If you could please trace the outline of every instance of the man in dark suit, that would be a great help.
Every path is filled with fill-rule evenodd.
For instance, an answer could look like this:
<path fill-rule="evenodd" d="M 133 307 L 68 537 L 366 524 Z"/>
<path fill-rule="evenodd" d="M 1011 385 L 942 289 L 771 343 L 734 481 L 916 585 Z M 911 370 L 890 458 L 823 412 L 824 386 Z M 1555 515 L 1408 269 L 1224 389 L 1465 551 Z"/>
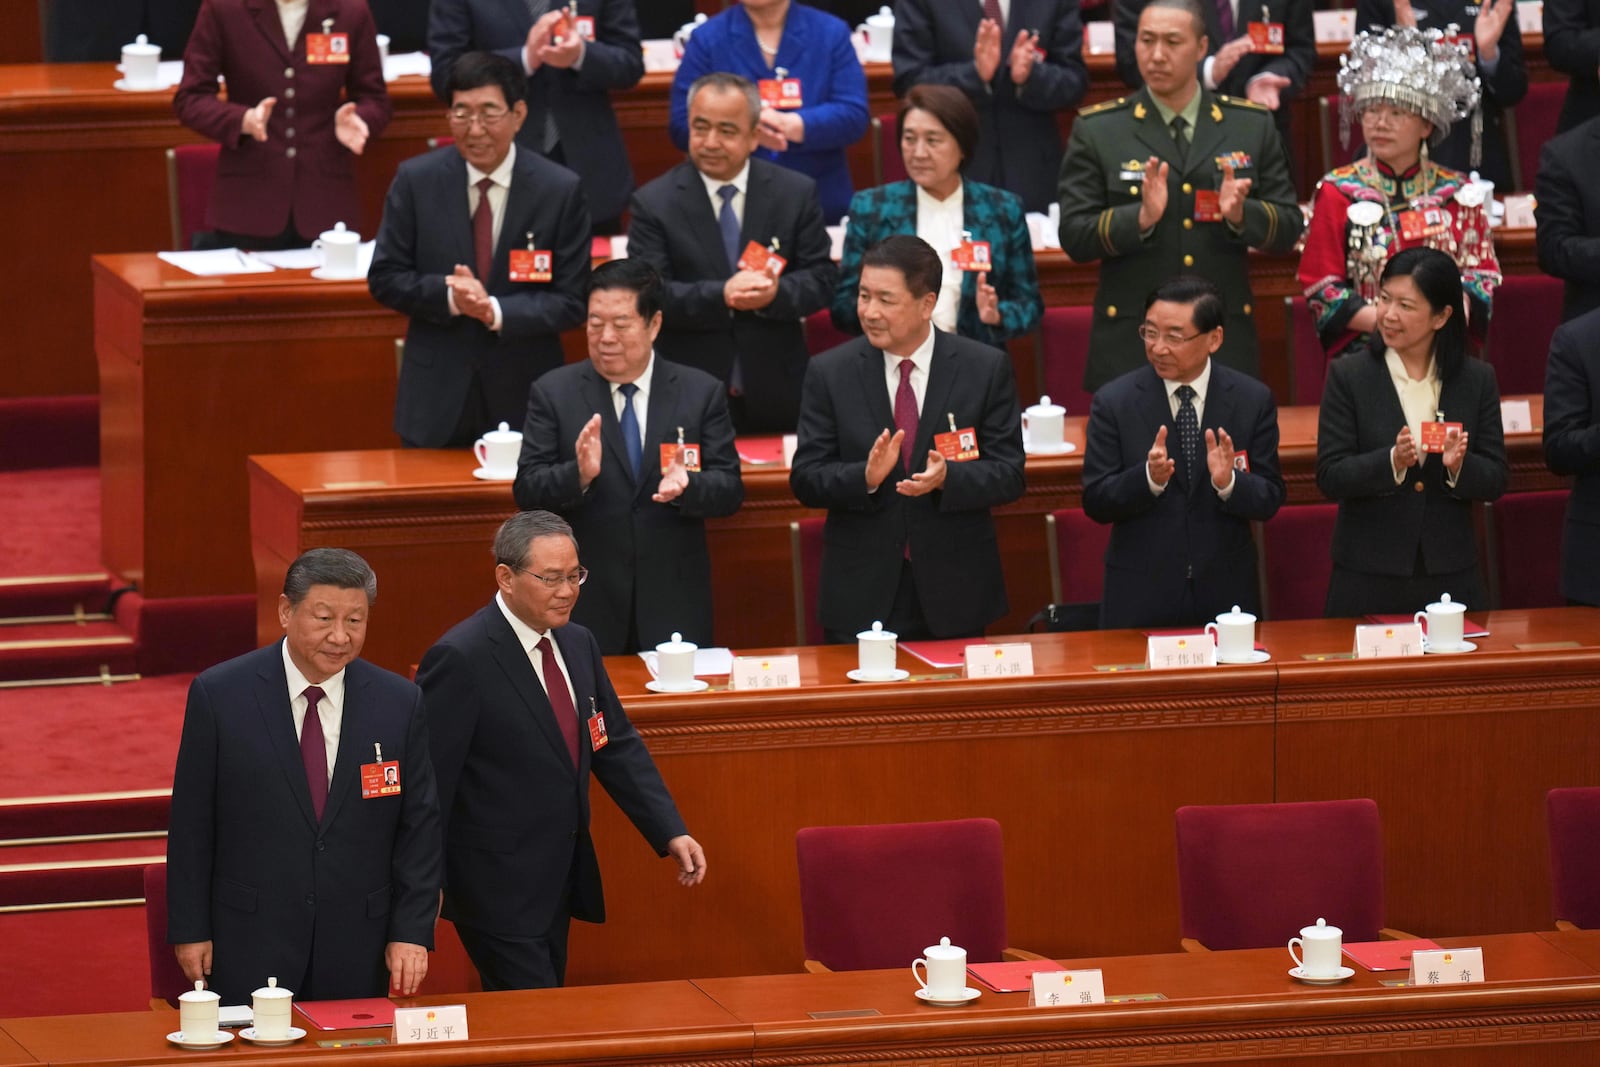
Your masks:
<path fill-rule="evenodd" d="M 876 620 L 903 638 L 976 636 L 1007 611 L 1004 579 L 990 510 L 1020 498 L 1024 486 L 1020 415 L 1008 356 L 999 350 L 935 329 L 930 322 L 940 287 L 942 261 L 929 244 L 914 236 L 896 234 L 869 249 L 863 256 L 858 314 L 865 335 L 814 358 L 805 377 L 798 437 L 789 483 L 804 506 L 827 509 L 818 614 L 829 642 L 848 642 Z M 974 431 L 976 448 L 963 450 L 960 437 Z"/>
<path fill-rule="evenodd" d="M 712 640 L 711 570 L 703 519 L 734 513 L 743 501 L 743 484 L 723 387 L 706 373 L 654 358 L 653 343 L 661 327 L 661 282 L 649 264 L 631 258 L 605 263 L 592 274 L 587 334 L 590 362 L 567 365 L 537 380 L 530 392 L 514 494 L 519 508 L 555 510 L 570 522 L 596 569 L 573 618 L 591 630 L 604 655 L 649 649 L 676 633 L 705 645 Z"/>
<path fill-rule="evenodd" d="M 577 27 L 562 33 L 565 4 L 552 0 L 433 0 L 429 14 L 428 40 L 434 89 L 441 99 L 450 102 L 450 72 L 461 55 L 470 50 L 492 51 L 517 63 L 528 77 L 528 118 L 517 137 L 519 146 L 571 168 L 581 179 L 592 215 L 600 232 L 612 232 L 633 188 L 633 174 L 608 93 L 633 88 L 645 73 L 634 0 L 577 0 L 578 18 L 594 28 L 591 40 Z"/>
<path fill-rule="evenodd" d="M 1600 116 L 1546 141 L 1541 151 L 1536 187 L 1536 235 L 1539 269 L 1564 281 L 1563 323 L 1600 306 L 1600 188 L 1592 179 L 1600 169 Z"/>
<path fill-rule="evenodd" d="M 569 524 L 547 511 L 523 511 L 504 522 L 495 539 L 497 594 L 493 602 L 449 631 L 424 656 L 417 676 L 430 708 L 428 728 L 445 826 L 445 917 L 451 919 L 487 990 L 551 987 L 563 984 L 570 918 L 602 923 L 605 916 L 599 866 L 589 830 L 591 771 L 659 855 L 673 857 L 682 885 L 698 885 L 707 870 L 703 850 L 689 834 L 640 736 L 630 723 L 605 672 L 598 646 L 589 630 L 568 620 L 586 575 Z"/>
<path fill-rule="evenodd" d="M 204 671 L 191 684 L 174 778 L 167 848 L 167 937 L 187 978 L 206 981 L 226 1004 L 242 1004 L 271 975 L 302 999 L 338 999 L 414 993 L 426 973 L 442 879 L 440 821 L 420 690 L 407 680 L 359 660 L 377 580 L 364 560 L 346 549 L 310 549 L 289 566 L 277 608 L 285 640 Z M 369 780 L 394 771 L 400 793 L 369 790 Z"/>
<path fill-rule="evenodd" d="M 1545 0 L 1542 13 L 1545 55 L 1551 67 L 1570 78 L 1557 128 L 1559 132 L 1564 132 L 1600 114 L 1600 0 Z"/>
<path fill-rule="evenodd" d="M 1573 603 L 1600 606 L 1600 569 L 1595 562 L 1600 549 L 1600 310 L 1592 311 L 1561 325 L 1554 334 L 1547 364 L 1543 440 L 1546 463 L 1553 473 L 1574 478 L 1567 507 L 1562 548 L 1562 594 Z"/>
<path fill-rule="evenodd" d="M 794 429 L 808 354 L 802 324 L 807 315 L 828 305 L 837 274 L 814 183 L 809 177 L 750 156 L 756 147 L 760 100 L 755 86 L 738 75 L 719 73 L 698 78 L 689 92 L 689 160 L 639 189 L 632 200 L 628 253 L 654 267 L 665 282 L 664 325 L 655 347 L 663 358 L 703 370 L 727 384 L 734 426 L 741 432 L 785 432 Z M 780 271 L 738 267 L 751 244 L 787 261 Z"/>
<path fill-rule="evenodd" d="M 965 92 L 979 112 L 980 128 L 977 151 L 964 170 L 966 178 L 1006 189 L 1021 197 L 1028 211 L 1045 212 L 1053 199 L 1063 151 L 1055 113 L 1080 103 L 1090 83 L 1082 57 L 1083 29 L 1077 0 L 1011 0 L 1003 7 L 995 2 L 998 22 L 978 0 L 954 4 L 946 0 L 898 0 L 893 40 L 894 93 L 903 98 L 915 84 L 949 84 Z"/>
<path fill-rule="evenodd" d="M 395 429 L 407 447 L 467 446 L 501 421 L 517 426 L 525 415 L 528 389 L 534 378 L 564 362 L 559 333 L 582 322 L 590 256 L 590 223 L 578 179 L 571 172 L 512 144 L 526 113 L 523 75 L 510 60 L 487 53 L 468 53 L 452 70 L 450 124 L 456 143 L 403 162 L 389 191 L 368 282 L 376 300 L 410 317 L 396 402 Z M 548 270 L 541 271 L 540 252 L 549 254 Z"/>
<path fill-rule="evenodd" d="M 1090 519 L 1113 526 L 1105 563 L 1100 625 L 1109 629 L 1160 626 L 1198 626 L 1236 605 L 1259 614 L 1256 554 L 1249 523 L 1272 518 L 1286 491 L 1279 469 L 1277 411 L 1269 388 L 1211 359 L 1221 345 L 1225 315 L 1219 290 L 1205 279 L 1181 275 L 1158 288 L 1147 300 L 1140 330 L 1148 363 L 1097 390 L 1092 401 L 1083 466 L 1083 507 Z"/>

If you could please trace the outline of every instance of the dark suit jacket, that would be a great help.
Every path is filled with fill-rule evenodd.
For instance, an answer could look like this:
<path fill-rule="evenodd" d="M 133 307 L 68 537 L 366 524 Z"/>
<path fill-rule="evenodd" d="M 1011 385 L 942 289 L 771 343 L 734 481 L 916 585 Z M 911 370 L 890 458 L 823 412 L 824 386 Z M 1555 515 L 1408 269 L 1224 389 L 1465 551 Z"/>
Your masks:
<path fill-rule="evenodd" d="M 1426 574 L 1448 573 L 1473 567 L 1478 557 L 1471 505 L 1474 500 L 1494 500 L 1503 493 L 1508 479 L 1498 392 L 1492 367 L 1476 359 L 1466 359 L 1457 374 L 1441 386 L 1439 406 L 1447 421 L 1460 421 L 1469 436 L 1468 452 L 1455 489 L 1448 488 L 1440 454 L 1429 454 L 1396 486 L 1389 456 L 1405 417 L 1385 362 L 1381 339 L 1371 347 L 1357 348 L 1330 363 L 1319 415 L 1317 485 L 1325 496 L 1340 503 L 1331 545 L 1334 563 L 1357 572 L 1399 577 L 1412 576 L 1420 549 Z"/>
<path fill-rule="evenodd" d="M 389 986 L 383 952 L 388 941 L 431 946 L 442 873 L 439 811 L 420 691 L 410 682 L 358 659 L 346 667 L 341 733 L 329 794 L 320 824 L 315 820 L 290 705 L 280 641 L 202 672 L 191 684 L 174 778 L 168 842 L 168 942 L 174 944 L 213 940 L 213 971 L 209 984 L 226 1004 L 249 1003 L 250 993 L 272 974 L 283 987 L 329 999 L 383 996 Z M 374 743 L 400 765 L 400 796 L 362 799 L 360 765 L 374 762 Z"/>
<path fill-rule="evenodd" d="M 427 33 L 429 13 L 429 0 L 368 0 L 379 33 L 386 34 L 391 38 L 389 48 L 391 55 L 427 50 Z"/>
<path fill-rule="evenodd" d="M 528 389 L 534 377 L 563 364 L 560 332 L 583 322 L 590 261 L 590 220 L 578 180 L 571 172 L 529 152 L 518 149 L 504 218 L 486 290 L 500 300 L 503 322 L 498 334 L 473 318 L 450 315 L 445 278 L 458 265 L 475 263 L 472 223 L 468 211 L 466 163 L 452 145 L 403 161 L 389 190 L 368 283 L 376 300 L 410 317 L 396 403 L 395 430 L 407 444 L 423 447 L 443 446 L 457 424 L 474 372 L 480 376 L 490 408 L 489 429 L 502 420 L 515 427 L 524 419 Z M 525 247 L 531 231 L 539 248 L 553 250 L 553 280 L 548 283 L 511 282 L 509 275 L 510 249 Z"/>
<path fill-rule="evenodd" d="M 688 160 L 640 188 L 632 199 L 628 254 L 653 266 L 664 280 L 664 324 L 655 346 L 661 357 L 700 369 L 727 383 L 736 358 L 740 359 L 746 410 L 757 429 L 773 432 L 792 431 L 797 417 L 800 387 L 808 358 L 803 327 L 804 317 L 829 305 L 837 273 L 812 179 L 786 168 L 751 158 L 739 249 L 754 241 L 765 247 L 777 237 L 780 255 L 787 259 L 774 302 L 759 311 L 731 311 L 724 302 L 723 287 L 736 268 L 728 263 L 715 214 L 699 171 Z"/>
<path fill-rule="evenodd" d="M 1271 392 L 1263 383 L 1213 361 L 1201 421 L 1202 443 L 1204 430 L 1226 429 L 1237 451 L 1246 452 L 1249 471 L 1236 471 L 1234 489 L 1224 502 L 1212 488 L 1204 454 L 1194 459 L 1195 481 L 1189 481 L 1163 379 L 1148 365 L 1127 373 L 1096 391 L 1092 402 L 1083 461 L 1083 509 L 1092 520 L 1113 525 L 1106 556 L 1101 611 L 1101 626 L 1112 629 L 1200 624 L 1235 605 L 1259 614 L 1256 556 L 1250 522 L 1270 520 L 1281 504 L 1286 490 L 1279 469 L 1277 412 Z M 1145 463 L 1158 432 L 1164 426 L 1177 470 L 1160 496 L 1151 495 Z M 1194 614 L 1186 617 L 1179 609 L 1192 575 Z"/>
<path fill-rule="evenodd" d="M 937 332 L 913 453 L 913 473 L 898 465 L 873 493 L 865 485 L 866 458 L 879 433 L 895 429 L 882 352 L 862 337 L 815 357 L 806 373 L 791 487 L 803 506 L 827 509 L 818 614 L 825 629 L 855 632 L 889 615 L 907 546 L 925 621 L 936 637 L 976 633 L 1008 611 L 1001 562 L 990 510 L 1020 498 L 1024 484 L 1020 415 L 1009 359 L 1003 352 L 958 336 Z M 935 434 L 947 432 L 951 415 L 959 428 L 974 427 L 981 456 L 975 460 L 948 464 L 944 487 L 923 497 L 897 494 L 894 484 L 923 468 Z"/>
<path fill-rule="evenodd" d="M 229 232 L 266 236 L 282 233 L 292 214 L 297 233 L 310 239 L 342 220 L 354 230 L 362 226 L 353 154 L 335 139 L 335 112 L 347 100 L 354 100 L 374 142 L 381 135 L 393 112 L 386 90 L 372 17 L 364 0 L 311 0 L 299 41 L 286 43 L 275 0 L 204 0 L 184 57 L 184 76 L 173 101 L 182 124 L 222 145 L 207 224 Z M 319 32 L 326 19 L 333 19 L 333 32 L 349 33 L 349 64 L 308 64 L 306 58 L 305 34 Z M 260 143 L 241 133 L 243 114 L 268 96 L 278 101 L 268 121 L 268 139 Z M 227 100 L 219 96 L 219 75 L 227 81 Z"/>
<path fill-rule="evenodd" d="M 546 113 L 554 115 L 564 164 L 580 175 L 594 220 L 611 220 L 621 214 L 633 189 L 633 174 L 608 93 L 633 88 L 644 74 L 638 22 L 632 0 L 578 0 L 578 13 L 595 18 L 595 40 L 588 43 L 580 70 L 541 66 L 529 79 L 528 116 L 517 136 L 519 145 L 535 153 L 543 149 Z M 467 51 L 486 50 L 508 57 L 523 70 L 525 42 L 533 21 L 525 0 L 433 0 L 429 16 L 428 40 L 432 64 L 432 84 L 439 98 L 449 103 L 448 80 L 456 60 Z"/>
<path fill-rule="evenodd" d="M 1545 54 L 1551 66 L 1571 78 L 1558 124 L 1558 132 L 1563 132 L 1600 113 L 1600 0 L 1546 0 L 1543 10 L 1543 25 Z"/>
<path fill-rule="evenodd" d="M 182 56 L 199 8 L 199 0 L 125 0 L 112 4 L 99 0 L 50 0 L 39 5 L 43 16 L 44 56 L 46 62 L 120 62 L 121 47 L 143 32 L 150 42 L 162 46 L 164 59 Z"/>
<path fill-rule="evenodd" d="M 1536 187 L 1536 233 L 1539 268 L 1546 273 L 1564 280 L 1563 321 L 1569 321 L 1600 306 L 1600 188 L 1592 178 L 1600 169 L 1600 118 L 1596 118 L 1547 141 L 1541 151 Z"/>
<path fill-rule="evenodd" d="M 1600 567 L 1595 566 L 1596 551 L 1600 546 L 1600 403 L 1600 311 L 1592 311 L 1562 325 L 1555 331 L 1547 365 L 1543 439 L 1546 462 L 1553 473 L 1574 478 L 1567 508 L 1562 553 L 1562 594 L 1568 598 L 1600 606 Z"/>
<path fill-rule="evenodd" d="M 957 320 L 957 333 L 987 344 L 1001 346 L 1009 339 L 1030 333 L 1038 326 L 1043 311 L 1030 235 L 1021 200 L 1013 193 L 967 179 L 963 183 L 963 228 L 970 230 L 974 240 L 990 242 L 992 267 L 987 280 L 998 292 L 1001 322 L 993 327 L 980 319 L 977 304 L 977 274 L 965 271 Z M 866 250 L 886 237 L 898 234 L 917 235 L 917 186 L 907 179 L 857 193 L 850 204 L 848 225 L 832 307 L 832 319 L 837 329 L 860 333 L 857 303 L 862 258 Z M 949 249 L 938 249 L 942 256 L 948 256 Z"/>
<path fill-rule="evenodd" d="M 537 380 L 531 389 L 514 494 L 519 508 L 553 510 L 570 522 L 591 572 L 572 618 L 590 629 L 606 655 L 640 650 L 626 645 L 628 619 L 636 616 L 640 648 L 652 648 L 677 632 L 702 646 L 712 640 L 711 569 L 703 519 L 732 514 L 742 503 L 744 490 L 722 383 L 695 369 L 656 358 L 652 373 L 639 479 L 632 478 L 608 382 L 587 362 L 567 365 Z M 652 501 L 661 479 L 660 446 L 677 442 L 680 430 L 686 443 L 699 444 L 701 472 L 690 474 L 688 489 L 670 505 Z M 575 443 L 582 428 L 595 413 L 601 416 L 603 453 L 600 473 L 586 491 L 580 490 Z"/>
<path fill-rule="evenodd" d="M 1027 210 L 1044 212 L 1055 198 L 1055 181 L 1063 157 L 1056 112 L 1077 105 L 1088 89 L 1088 75 L 1082 59 L 1083 29 L 1078 4 L 1072 0 L 1012 0 L 1009 22 L 1002 30 L 1001 64 L 990 84 L 981 81 L 973 61 L 973 46 L 982 14 L 982 4 L 932 0 L 897 0 L 893 44 L 894 94 L 901 98 L 917 83 L 949 84 L 965 92 L 978 110 L 980 121 L 979 149 L 964 171 L 968 178 L 1012 191 L 1021 197 Z M 1039 46 L 1047 53 L 1020 87 L 1013 83 L 1006 59 L 1018 33 L 1025 28 L 1039 31 Z"/>
<path fill-rule="evenodd" d="M 570 915 L 596 923 L 605 920 L 600 872 L 590 832 L 590 770 L 650 844 L 663 856 L 669 840 L 687 831 L 642 740 L 629 721 L 604 670 L 600 651 L 589 631 L 573 623 L 552 631 L 568 670 L 580 717 L 587 720 L 592 705 L 602 713 L 610 743 L 592 753 L 587 728 L 579 723 L 579 766 L 574 769 L 548 700 L 529 659 L 496 603 L 491 603 L 446 633 L 424 656 L 417 677 L 429 705 L 429 733 L 444 820 L 446 882 L 443 916 L 465 926 L 506 937 L 543 936 L 558 916 L 570 873 L 574 877 Z"/>

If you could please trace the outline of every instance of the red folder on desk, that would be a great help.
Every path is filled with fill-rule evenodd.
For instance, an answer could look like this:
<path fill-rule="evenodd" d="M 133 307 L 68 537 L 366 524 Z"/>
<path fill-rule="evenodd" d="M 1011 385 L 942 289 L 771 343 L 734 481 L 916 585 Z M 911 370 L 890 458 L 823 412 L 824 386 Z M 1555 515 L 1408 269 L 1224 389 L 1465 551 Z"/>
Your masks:
<path fill-rule="evenodd" d="M 295 1007 L 317 1030 L 335 1030 L 393 1026 L 395 1005 L 387 998 L 364 998 L 358 999 L 305 1002 L 296 1002 Z"/>
<path fill-rule="evenodd" d="M 774 465 L 781 464 L 783 459 L 783 441 L 781 436 L 741 436 L 736 439 L 736 449 L 742 462 L 757 465 Z"/>
<path fill-rule="evenodd" d="M 1372 942 L 1347 944 L 1343 946 L 1344 954 L 1360 965 L 1371 971 L 1409 970 L 1412 952 L 1441 948 L 1433 940 L 1424 938 L 1405 940 L 1384 940 Z"/>
<path fill-rule="evenodd" d="M 899 643 L 899 647 L 920 659 L 933 668 L 957 668 L 965 666 L 964 651 L 968 645 L 986 643 L 980 638 L 957 638 L 953 639 L 908 641 Z"/>
<path fill-rule="evenodd" d="M 1060 965 L 1052 961 L 1025 960 L 1021 961 L 990 963 L 968 964 L 968 974 L 995 992 L 1025 992 L 1032 988 L 1031 977 L 1034 973 L 1064 970 Z"/>

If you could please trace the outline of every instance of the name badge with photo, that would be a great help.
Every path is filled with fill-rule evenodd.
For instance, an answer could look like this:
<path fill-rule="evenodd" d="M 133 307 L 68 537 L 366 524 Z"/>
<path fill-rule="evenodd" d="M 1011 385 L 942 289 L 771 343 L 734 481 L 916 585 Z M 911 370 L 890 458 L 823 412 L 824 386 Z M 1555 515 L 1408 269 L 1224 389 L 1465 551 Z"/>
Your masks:
<path fill-rule="evenodd" d="M 1250 22 L 1247 28 L 1251 43 L 1251 52 L 1258 54 L 1283 54 L 1285 50 L 1284 23 L 1264 22 Z"/>
<path fill-rule="evenodd" d="M 553 253 L 549 250 L 529 249 L 511 249 L 509 264 L 509 277 L 512 282 L 535 283 L 547 283 L 553 280 Z"/>
<path fill-rule="evenodd" d="M 390 760 L 364 764 L 360 768 L 362 798 L 367 799 L 400 795 L 402 791 L 399 775 L 399 762 Z"/>
<path fill-rule="evenodd" d="M 1422 424 L 1418 448 L 1425 453 L 1442 453 L 1445 449 L 1447 433 L 1452 429 L 1460 431 L 1464 425 L 1459 422 L 1430 421 Z"/>
<path fill-rule="evenodd" d="M 988 241 L 980 241 L 964 240 L 951 251 L 951 262 L 959 270 L 970 272 L 987 272 L 992 270 L 991 247 Z"/>
<path fill-rule="evenodd" d="M 591 715 L 586 719 L 591 742 L 591 752 L 598 752 L 608 744 L 608 738 L 602 713 L 599 712 L 595 699 L 591 696 Z"/>
<path fill-rule="evenodd" d="M 786 265 L 786 259 L 776 253 L 778 243 L 775 238 L 771 245 L 765 247 L 752 240 L 748 244 L 740 256 L 737 265 L 738 269 L 766 273 L 775 278 L 780 277 Z"/>
<path fill-rule="evenodd" d="M 306 59 L 309 64 L 348 64 L 350 61 L 348 33 L 306 33 Z"/>
<path fill-rule="evenodd" d="M 1443 207 L 1426 207 L 1418 209 L 1407 210 L 1399 215 L 1399 222 L 1402 239 L 1408 242 L 1420 241 L 1443 233 L 1449 228 L 1449 216 Z"/>
<path fill-rule="evenodd" d="M 782 110 L 797 109 L 803 107 L 803 96 L 801 80 L 797 78 L 781 77 L 770 79 L 761 79 L 758 83 L 758 89 L 762 106 Z"/>
<path fill-rule="evenodd" d="M 678 442 L 676 443 L 664 443 L 659 446 L 659 466 L 662 471 L 666 470 L 674 460 L 679 458 L 681 448 L 681 461 L 685 471 L 698 474 L 701 470 L 701 449 L 697 442 Z"/>
<path fill-rule="evenodd" d="M 1199 222 L 1219 222 L 1224 219 L 1220 208 L 1220 199 L 1218 190 L 1198 189 L 1194 193 L 1195 199 L 1193 213 L 1193 220 Z"/>

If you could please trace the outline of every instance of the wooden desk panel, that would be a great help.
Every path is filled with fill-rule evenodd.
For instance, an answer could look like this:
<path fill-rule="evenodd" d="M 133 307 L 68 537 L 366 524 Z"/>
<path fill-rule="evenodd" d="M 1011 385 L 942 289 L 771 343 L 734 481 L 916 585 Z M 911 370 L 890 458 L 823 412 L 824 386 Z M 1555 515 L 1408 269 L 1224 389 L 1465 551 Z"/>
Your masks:
<path fill-rule="evenodd" d="M 35 1058 L 27 1053 L 21 1045 L 8 1035 L 0 1023 L 0 1067 L 31 1067 L 38 1062 Z"/>

